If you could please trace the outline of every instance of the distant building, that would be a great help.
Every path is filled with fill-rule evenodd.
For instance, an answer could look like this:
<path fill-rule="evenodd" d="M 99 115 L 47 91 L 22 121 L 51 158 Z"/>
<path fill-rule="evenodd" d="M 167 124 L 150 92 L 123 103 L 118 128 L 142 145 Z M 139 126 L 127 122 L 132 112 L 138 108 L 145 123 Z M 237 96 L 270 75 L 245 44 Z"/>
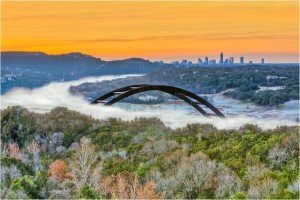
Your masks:
<path fill-rule="evenodd" d="M 223 54 L 221 51 L 220 57 L 219 64 L 223 64 L 224 59 Z"/>
<path fill-rule="evenodd" d="M 244 57 L 240 57 L 240 64 L 244 64 Z"/>
<path fill-rule="evenodd" d="M 185 64 L 184 65 L 188 64 L 188 61 L 186 60 L 182 60 L 181 64 Z"/>
<path fill-rule="evenodd" d="M 209 61 L 209 64 L 216 64 L 216 60 L 214 59 L 213 59 Z"/>
<path fill-rule="evenodd" d="M 232 64 L 234 64 L 234 58 L 232 57 L 229 58 L 229 63 Z"/>
<path fill-rule="evenodd" d="M 262 58 L 261 61 L 261 65 L 264 65 L 264 58 Z"/>
<path fill-rule="evenodd" d="M 203 63 L 208 64 L 208 60 L 209 62 L 207 55 L 205 58 L 205 62 Z"/>
<path fill-rule="evenodd" d="M 249 64 L 253 64 L 253 62 L 251 61 L 249 61 Z"/>
<path fill-rule="evenodd" d="M 203 62 L 201 58 L 198 58 L 198 64 L 202 64 Z"/>
<path fill-rule="evenodd" d="M 281 77 L 277 76 L 273 76 L 267 75 L 266 78 L 267 80 L 278 79 L 286 79 L 288 78 L 283 76 Z"/>
<path fill-rule="evenodd" d="M 229 63 L 229 59 L 225 59 L 224 64 L 228 64 Z"/>

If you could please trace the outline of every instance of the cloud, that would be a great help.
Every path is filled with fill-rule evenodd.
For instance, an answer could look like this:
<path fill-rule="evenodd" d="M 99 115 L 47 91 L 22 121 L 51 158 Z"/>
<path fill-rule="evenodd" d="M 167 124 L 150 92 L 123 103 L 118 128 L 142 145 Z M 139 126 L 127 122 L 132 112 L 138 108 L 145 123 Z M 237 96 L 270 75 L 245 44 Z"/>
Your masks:
<path fill-rule="evenodd" d="M 184 40 L 194 41 L 217 40 L 223 40 L 221 41 L 230 40 L 252 40 L 250 39 L 257 40 L 274 40 L 293 39 L 297 40 L 298 36 L 297 31 L 292 31 L 294 32 L 274 33 L 272 33 L 274 34 L 258 32 L 241 34 L 226 34 L 214 33 L 203 35 L 173 35 L 157 36 L 153 36 L 125 38 L 100 38 L 90 39 L 66 40 L 67 42 L 74 43 L 92 43 L 113 42 L 126 42 L 149 41 L 167 41 L 174 40 L 172 41 Z"/>
<path fill-rule="evenodd" d="M 32 111 L 40 113 L 46 113 L 58 106 L 66 107 L 68 108 L 93 117 L 99 119 L 105 119 L 110 117 L 119 118 L 126 120 L 131 120 L 137 117 L 158 117 L 167 125 L 173 128 L 182 127 L 190 123 L 210 123 L 218 128 L 223 129 L 239 128 L 245 124 L 251 123 L 252 124 L 256 124 L 264 129 L 274 128 L 281 125 L 296 125 L 298 123 L 271 118 L 261 119 L 245 116 L 226 117 L 226 119 L 222 119 L 215 117 L 207 118 L 200 115 L 192 114 L 184 110 L 155 110 L 133 111 L 126 110 L 113 106 L 111 107 L 99 105 L 92 105 L 82 97 L 73 95 L 68 91 L 69 85 L 77 85 L 84 82 L 90 82 L 108 80 L 127 77 L 124 75 L 121 76 L 106 76 L 86 78 L 74 81 L 64 82 L 53 82 L 47 85 L 34 89 L 16 88 L 1 96 L 1 109 L 5 108 L 9 106 L 21 105 Z"/>

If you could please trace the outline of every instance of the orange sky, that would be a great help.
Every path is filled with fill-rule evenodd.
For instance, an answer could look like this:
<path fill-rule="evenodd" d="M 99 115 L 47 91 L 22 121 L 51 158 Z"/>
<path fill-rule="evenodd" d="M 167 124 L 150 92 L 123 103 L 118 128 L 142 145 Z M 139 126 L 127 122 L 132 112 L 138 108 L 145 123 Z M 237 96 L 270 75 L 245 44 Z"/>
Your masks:
<path fill-rule="evenodd" d="M 184 58 L 193 59 L 207 55 L 217 58 L 219 53 L 223 51 L 225 57 L 236 56 L 244 55 L 246 60 L 252 59 L 257 62 L 263 56 L 270 62 L 299 62 L 299 18 L 298 1 L 254 2 L 239 2 L 235 1 L 219 2 L 214 1 L 198 2 L 99 2 L 95 1 L 85 2 L 76 1 L 62 2 L 55 1 L 39 2 L 3 1 L 1 11 L 1 34 L 1 51 L 41 51 L 53 54 L 72 52 L 81 52 L 102 58 L 106 60 L 133 57 L 141 57 L 153 60 L 179 60 Z"/>

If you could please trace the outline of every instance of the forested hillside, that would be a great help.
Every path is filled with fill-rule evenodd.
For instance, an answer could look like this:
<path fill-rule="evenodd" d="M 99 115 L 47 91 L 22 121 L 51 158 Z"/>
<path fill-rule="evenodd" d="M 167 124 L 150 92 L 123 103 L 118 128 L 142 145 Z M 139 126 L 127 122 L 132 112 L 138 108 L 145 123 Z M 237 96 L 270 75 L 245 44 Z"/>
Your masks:
<path fill-rule="evenodd" d="M 69 81 L 91 76 L 109 75 L 132 74 L 145 74 L 169 65 L 151 62 L 150 61 L 138 58 L 133 58 L 122 60 L 108 61 L 104 61 L 99 58 L 80 53 L 72 53 L 55 55 L 51 55 L 40 52 L 1 52 L 1 94 L 6 92 L 15 87 L 36 88 L 54 81 Z"/>
<path fill-rule="evenodd" d="M 153 72 L 142 77 L 131 77 L 123 79 L 119 79 L 110 81 L 91 83 L 84 83 L 78 86 L 71 87 L 70 90 L 73 94 L 80 94 L 90 98 L 94 98 L 113 89 L 133 84 L 163 84 L 175 86 L 183 88 L 199 94 L 212 94 L 227 91 L 223 94 L 229 97 L 247 102 L 252 102 L 258 105 L 266 105 L 277 106 L 291 100 L 299 100 L 299 66 L 285 66 L 284 64 L 280 65 L 268 66 L 247 66 L 225 67 L 195 67 L 187 68 L 183 67 L 179 68 L 166 68 Z"/>
<path fill-rule="evenodd" d="M 86 198 L 90 199 L 101 198 L 135 199 L 182 198 L 186 199 L 203 198 L 234 198 L 239 199 L 248 198 L 255 199 L 260 198 L 295 199 L 299 197 L 299 127 L 279 127 L 273 130 L 262 130 L 254 125 L 247 125 L 237 130 L 219 130 L 208 124 L 193 124 L 174 130 L 167 127 L 159 120 L 154 118 L 140 118 L 127 122 L 116 119 L 110 119 L 102 121 L 60 107 L 53 109 L 50 113 L 42 114 L 33 113 L 21 107 L 11 107 L 1 111 L 1 198 L 13 199 L 20 198 L 24 199 L 53 198 L 57 199 L 76 198 Z"/>

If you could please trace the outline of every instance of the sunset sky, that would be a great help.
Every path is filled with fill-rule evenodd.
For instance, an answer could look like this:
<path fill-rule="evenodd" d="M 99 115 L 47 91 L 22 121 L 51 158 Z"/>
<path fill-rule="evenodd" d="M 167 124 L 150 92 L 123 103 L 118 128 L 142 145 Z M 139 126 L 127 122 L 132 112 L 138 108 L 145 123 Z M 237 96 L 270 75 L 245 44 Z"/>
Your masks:
<path fill-rule="evenodd" d="M 207 55 L 211 58 L 218 58 L 219 52 L 223 52 L 225 57 L 234 56 L 237 62 L 239 56 L 245 56 L 245 61 L 259 61 L 263 56 L 267 62 L 299 62 L 299 1 L 268 1 L 262 2 L 258 1 L 252 2 L 247 1 L 241 2 L 234 1 L 166 2 L 109 2 L 91 1 L 87 2 L 75 1 L 62 2 L 58 1 L 37 2 L 11 1 L 3 1 L 1 9 L 1 51 L 40 51 L 52 54 L 75 52 L 80 52 L 100 57 L 105 60 L 120 59 L 132 57 L 140 57 L 152 60 L 180 60 L 185 58 L 193 60 Z"/>

